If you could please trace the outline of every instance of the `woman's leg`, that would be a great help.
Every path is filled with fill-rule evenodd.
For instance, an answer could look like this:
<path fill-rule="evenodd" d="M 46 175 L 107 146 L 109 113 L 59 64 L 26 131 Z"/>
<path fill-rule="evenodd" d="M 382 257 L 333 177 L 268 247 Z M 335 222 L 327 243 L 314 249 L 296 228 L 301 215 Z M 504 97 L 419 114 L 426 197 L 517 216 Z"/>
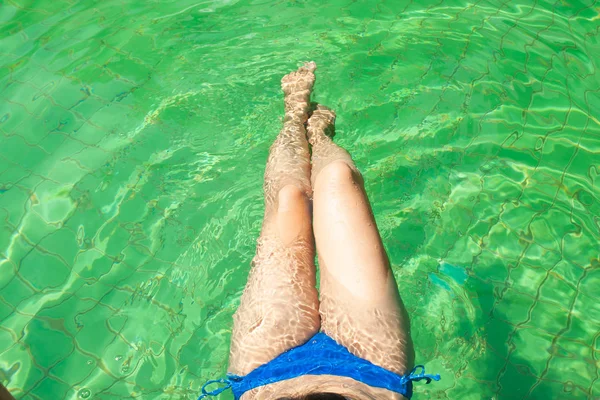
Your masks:
<path fill-rule="evenodd" d="M 14 400 L 14 398 L 10 393 L 1 383 L 0 385 L 0 400 Z"/>
<path fill-rule="evenodd" d="M 408 316 L 400 298 L 395 280 L 373 216 L 368 198 L 364 189 L 362 176 L 356 168 L 349 154 L 330 139 L 328 130 L 333 128 L 335 115 L 325 107 L 319 106 L 308 122 L 308 137 L 312 147 L 312 170 L 314 231 L 319 259 L 321 282 L 321 300 L 320 309 L 323 331 L 345 346 L 354 354 L 401 375 L 412 367 L 414 355 L 410 336 Z"/>
<path fill-rule="evenodd" d="M 309 97 L 314 81 L 315 63 L 308 63 L 297 71 L 285 76 L 281 81 L 285 96 L 285 113 L 284 126 L 271 148 L 266 167 L 264 183 L 265 203 L 265 216 L 250 274 L 238 309 L 234 317 L 229 370 L 233 374 L 244 375 L 289 349 L 304 343 L 319 330 L 318 294 L 315 287 L 314 244 L 311 221 L 310 198 L 311 193 L 310 176 L 310 157 L 304 124 L 308 117 Z"/>

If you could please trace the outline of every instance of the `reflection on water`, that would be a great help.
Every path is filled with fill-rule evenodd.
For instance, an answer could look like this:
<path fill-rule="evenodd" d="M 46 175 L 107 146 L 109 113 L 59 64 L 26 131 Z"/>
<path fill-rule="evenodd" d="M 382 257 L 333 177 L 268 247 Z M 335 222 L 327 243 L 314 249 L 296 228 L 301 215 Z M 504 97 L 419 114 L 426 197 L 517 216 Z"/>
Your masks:
<path fill-rule="evenodd" d="M 600 122 L 594 111 L 600 109 L 598 6 L 595 2 L 425 1 L 236 2 L 220 1 L 108 2 L 9 2 L 0 7 L 0 222 L 0 380 L 18 397 L 37 399 L 114 398 L 194 398 L 205 380 L 225 373 L 232 317 L 246 278 L 262 216 L 261 180 L 268 148 L 280 126 L 283 107 L 278 80 L 304 60 L 315 60 L 319 66 L 314 100 L 337 109 L 337 141 L 350 150 L 362 171 L 405 303 L 410 312 L 418 360 L 444 376 L 439 384 L 414 388 L 422 398 L 573 399 L 600 397 L 597 350 L 600 207 L 599 177 Z"/>

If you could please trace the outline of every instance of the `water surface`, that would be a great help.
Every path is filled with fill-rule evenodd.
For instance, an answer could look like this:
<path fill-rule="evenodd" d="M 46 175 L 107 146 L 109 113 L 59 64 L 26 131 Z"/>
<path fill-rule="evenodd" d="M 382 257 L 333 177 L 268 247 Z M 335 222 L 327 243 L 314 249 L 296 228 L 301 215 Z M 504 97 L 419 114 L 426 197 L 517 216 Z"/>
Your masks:
<path fill-rule="evenodd" d="M 337 110 L 337 142 L 350 150 L 366 179 L 366 187 L 412 322 L 418 361 L 444 377 L 436 385 L 415 385 L 416 399 L 578 399 L 599 397 L 600 240 L 600 82 L 599 3 L 595 1 L 372 1 L 368 0 L 224 1 L 38 1 L 8 0 L 0 4 L 0 381 L 20 399 L 194 399 L 205 380 L 225 374 L 232 318 L 246 279 L 262 217 L 261 181 L 268 148 L 280 128 L 283 109 L 279 78 L 308 59 L 319 65 L 313 99 Z"/>

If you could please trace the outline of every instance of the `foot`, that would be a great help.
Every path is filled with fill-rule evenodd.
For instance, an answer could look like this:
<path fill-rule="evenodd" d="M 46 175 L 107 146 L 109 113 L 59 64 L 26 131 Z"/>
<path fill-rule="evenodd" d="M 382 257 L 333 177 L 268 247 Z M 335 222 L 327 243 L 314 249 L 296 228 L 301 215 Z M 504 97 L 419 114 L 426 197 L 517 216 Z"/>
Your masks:
<path fill-rule="evenodd" d="M 336 116 L 334 111 L 323 105 L 318 105 L 308 120 L 307 125 L 307 135 L 309 142 L 313 145 L 321 139 L 327 137 L 333 137 L 335 133 L 334 130 Z"/>
<path fill-rule="evenodd" d="M 311 92 L 315 79 L 314 71 L 316 70 L 316 63 L 311 61 L 306 63 L 296 71 L 290 73 L 284 76 L 281 81 L 281 85 L 285 95 L 287 96 L 296 92 L 307 90 Z"/>
<path fill-rule="evenodd" d="M 281 85 L 285 95 L 284 101 L 285 103 L 286 121 L 295 117 L 299 118 L 301 123 L 305 123 L 308 116 L 309 101 L 311 92 L 315 81 L 315 77 L 314 72 L 317 65 L 313 62 L 306 63 L 296 71 L 286 75 L 282 78 Z"/>

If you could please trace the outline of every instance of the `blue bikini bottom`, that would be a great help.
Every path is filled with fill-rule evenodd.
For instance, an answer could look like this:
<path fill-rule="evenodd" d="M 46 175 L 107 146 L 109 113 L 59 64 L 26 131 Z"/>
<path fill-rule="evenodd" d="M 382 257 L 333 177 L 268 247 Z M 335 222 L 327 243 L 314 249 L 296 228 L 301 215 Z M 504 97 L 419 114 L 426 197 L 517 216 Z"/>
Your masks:
<path fill-rule="evenodd" d="M 245 376 L 228 374 L 227 379 L 209 380 L 203 387 L 199 400 L 209 396 L 215 396 L 230 388 L 236 400 L 240 399 L 244 393 L 255 388 L 273 383 L 306 375 L 331 375 L 351 378 L 370 386 L 385 389 L 399 393 L 409 399 L 412 395 L 412 382 L 423 380 L 428 384 L 433 380 L 439 381 L 441 376 L 425 374 L 425 368 L 421 365 L 415 367 L 409 374 L 399 375 L 352 354 L 346 348 L 324 333 L 319 332 L 303 345 L 290 349 L 269 362 L 260 366 Z M 207 392 L 207 386 L 218 383 L 226 385 Z"/>

